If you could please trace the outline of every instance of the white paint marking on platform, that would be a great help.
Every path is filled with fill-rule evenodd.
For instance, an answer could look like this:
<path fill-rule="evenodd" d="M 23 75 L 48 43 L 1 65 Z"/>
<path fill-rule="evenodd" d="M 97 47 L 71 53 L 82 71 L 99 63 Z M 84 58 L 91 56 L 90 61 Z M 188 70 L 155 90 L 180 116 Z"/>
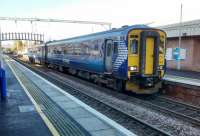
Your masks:
<path fill-rule="evenodd" d="M 17 89 L 19 90 L 11 89 L 7 89 L 7 92 L 12 92 L 13 93 L 17 92 L 21 92 L 22 90 Z"/>
<path fill-rule="evenodd" d="M 47 83 L 52 86 L 65 95 L 71 99 L 82 107 L 87 110 L 91 113 L 95 115 L 95 116 L 99 118 L 114 128 L 123 134 L 129 136 L 135 136 L 137 135 L 133 133 L 127 129 L 122 126 L 111 119 L 107 117 L 101 113 L 92 108 L 81 101 L 75 97 L 70 94 L 66 92 L 65 91 L 54 84 L 45 79 L 36 73 L 32 71 L 18 62 L 14 60 L 15 64 L 16 63 L 36 76 L 42 80 L 43 80 Z"/>
<path fill-rule="evenodd" d="M 20 112 L 30 112 L 35 111 L 35 109 L 33 105 L 21 105 L 23 106 L 18 106 Z"/>

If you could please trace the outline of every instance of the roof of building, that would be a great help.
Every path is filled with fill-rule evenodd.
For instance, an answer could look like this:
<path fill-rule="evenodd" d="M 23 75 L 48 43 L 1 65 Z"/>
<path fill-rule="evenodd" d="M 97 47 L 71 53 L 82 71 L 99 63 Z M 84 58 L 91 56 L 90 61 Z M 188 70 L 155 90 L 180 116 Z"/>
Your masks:
<path fill-rule="evenodd" d="M 194 20 L 192 21 L 182 22 L 182 24 L 178 23 L 167 25 L 161 26 L 157 28 L 159 28 L 163 30 L 167 33 L 167 37 L 178 37 L 180 32 L 181 34 L 181 36 L 196 36 L 200 35 L 200 20 Z"/>

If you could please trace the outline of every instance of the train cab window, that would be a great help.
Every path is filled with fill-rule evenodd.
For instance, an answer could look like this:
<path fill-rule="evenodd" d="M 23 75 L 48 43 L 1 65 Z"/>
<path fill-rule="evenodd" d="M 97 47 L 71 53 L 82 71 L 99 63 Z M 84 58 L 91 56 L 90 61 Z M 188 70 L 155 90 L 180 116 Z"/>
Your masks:
<path fill-rule="evenodd" d="M 138 52 L 138 41 L 136 40 L 131 40 L 130 45 L 130 50 L 131 54 L 137 54 Z"/>
<path fill-rule="evenodd" d="M 114 42 L 114 54 L 118 54 L 118 42 Z"/>

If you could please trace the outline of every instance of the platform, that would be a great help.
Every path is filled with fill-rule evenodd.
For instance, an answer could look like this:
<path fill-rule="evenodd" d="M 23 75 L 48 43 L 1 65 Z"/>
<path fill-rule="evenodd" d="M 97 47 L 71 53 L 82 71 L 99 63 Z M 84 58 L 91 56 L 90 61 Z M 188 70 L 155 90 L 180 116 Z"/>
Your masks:
<path fill-rule="evenodd" d="M 43 135 L 41 136 L 50 135 L 55 135 L 84 136 L 88 135 L 97 136 L 134 136 L 136 135 L 125 128 L 87 105 L 58 87 L 43 78 L 15 61 L 5 56 L 7 79 L 8 77 L 8 98 L 6 102 L 0 105 L 6 108 L 1 108 L 0 134 L 11 135 L 21 135 L 19 136 L 28 135 Z"/>
<path fill-rule="evenodd" d="M 3 136 L 49 136 L 52 134 L 51 133 L 35 109 L 34 106 L 27 96 L 23 89 L 12 72 L 9 67 L 5 63 L 4 68 L 6 69 L 7 87 L 7 97 L 6 101 L 1 101 L 0 104 L 0 135 Z"/>
<path fill-rule="evenodd" d="M 179 83 L 193 86 L 200 87 L 200 73 L 196 72 L 184 71 L 172 70 L 168 70 L 165 75 L 163 79 L 167 81 L 173 82 L 175 83 Z"/>
<path fill-rule="evenodd" d="M 183 77 L 187 78 L 198 79 L 200 80 L 200 72 L 190 71 L 181 70 L 171 69 L 167 69 L 166 73 L 167 75 L 171 75 Z"/>

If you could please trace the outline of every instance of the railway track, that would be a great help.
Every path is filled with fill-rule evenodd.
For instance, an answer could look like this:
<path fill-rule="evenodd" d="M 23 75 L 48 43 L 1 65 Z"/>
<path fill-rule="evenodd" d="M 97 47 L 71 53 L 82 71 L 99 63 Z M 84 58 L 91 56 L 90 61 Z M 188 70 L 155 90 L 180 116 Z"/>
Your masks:
<path fill-rule="evenodd" d="M 54 76 L 51 76 L 51 75 L 32 67 L 29 65 L 17 59 L 14 59 L 19 62 L 28 68 L 32 70 L 40 75 L 44 77 L 48 80 L 52 82 L 60 87 L 66 91 L 79 99 L 102 113 L 115 121 L 120 124 L 124 126 L 131 131 L 139 135 L 144 136 L 148 135 L 149 136 L 170 136 L 170 134 L 169 133 L 154 126 L 132 115 L 128 114 L 120 109 L 120 106 L 117 107 L 112 105 L 111 103 L 107 103 L 106 101 L 103 101 L 95 97 L 91 96 L 88 94 L 83 90 L 75 88 L 75 87 L 68 84 L 62 80 L 59 79 Z"/>
<path fill-rule="evenodd" d="M 143 97 L 143 95 L 135 95 L 128 93 L 132 96 L 127 95 L 123 96 L 121 94 L 117 96 L 115 91 L 110 91 L 109 95 L 110 94 L 115 97 L 117 97 L 120 99 L 124 99 L 125 96 L 126 101 L 130 103 L 136 104 L 136 103 L 141 106 L 141 105 L 148 108 L 164 113 L 171 116 L 171 117 L 175 117 L 181 120 L 186 121 L 198 127 L 200 127 L 200 107 L 195 106 L 188 104 L 176 101 L 160 95 L 159 94 L 148 96 Z M 100 87 L 100 90 L 105 92 L 106 94 L 109 89 L 103 89 L 103 91 Z M 87 84 L 90 86 L 92 83 Z M 56 76 L 55 73 L 54 76 Z"/>
<path fill-rule="evenodd" d="M 170 114 L 177 117 L 189 122 L 195 125 L 200 126 L 200 107 L 195 106 L 191 105 L 181 102 L 176 101 L 165 97 L 163 96 L 155 95 L 157 96 L 153 96 L 146 99 L 140 98 L 140 99 L 145 101 L 145 104 L 150 106 L 156 108 L 156 110 L 160 110 L 165 113 Z"/>

